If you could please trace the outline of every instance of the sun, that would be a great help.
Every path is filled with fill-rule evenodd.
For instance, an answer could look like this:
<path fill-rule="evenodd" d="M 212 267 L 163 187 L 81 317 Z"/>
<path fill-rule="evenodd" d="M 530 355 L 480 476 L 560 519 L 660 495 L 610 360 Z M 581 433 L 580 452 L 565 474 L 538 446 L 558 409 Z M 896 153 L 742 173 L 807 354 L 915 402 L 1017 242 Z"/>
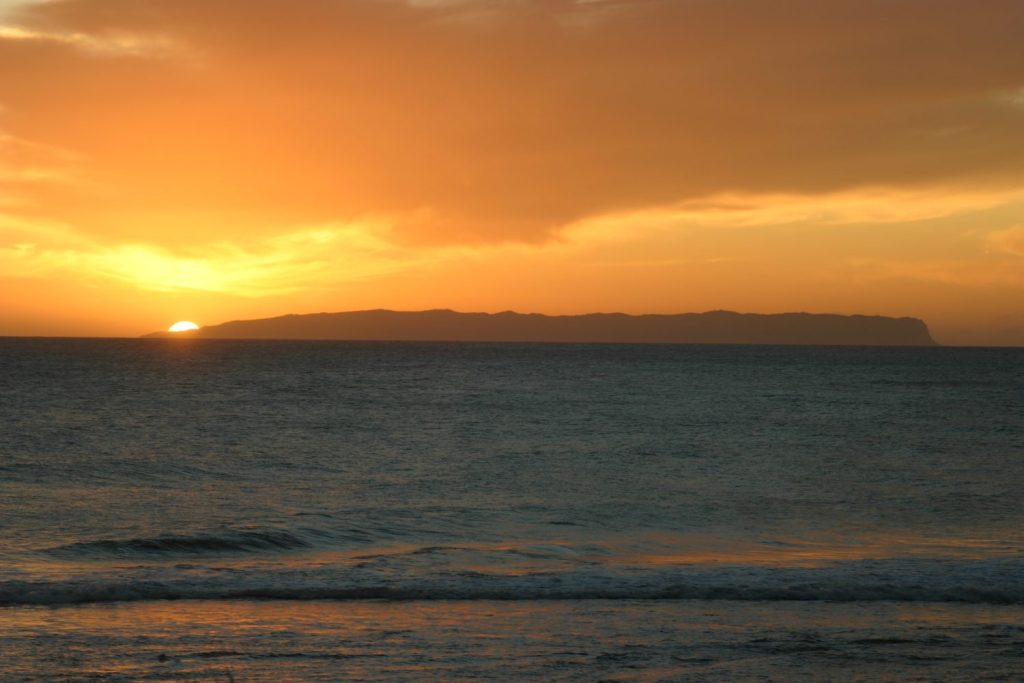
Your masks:
<path fill-rule="evenodd" d="M 180 321 L 175 323 L 168 328 L 168 331 L 173 333 L 186 332 L 199 329 L 198 325 L 189 321 Z"/>

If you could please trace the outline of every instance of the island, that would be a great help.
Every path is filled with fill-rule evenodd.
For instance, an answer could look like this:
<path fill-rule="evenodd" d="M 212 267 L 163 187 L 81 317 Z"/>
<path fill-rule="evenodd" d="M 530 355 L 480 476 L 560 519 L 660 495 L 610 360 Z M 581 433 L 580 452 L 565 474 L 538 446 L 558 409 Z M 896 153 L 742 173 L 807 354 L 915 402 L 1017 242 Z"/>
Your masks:
<path fill-rule="evenodd" d="M 450 310 L 398 311 L 380 309 L 332 313 L 294 314 L 262 319 L 232 321 L 183 332 L 156 332 L 144 336 L 148 338 L 182 337 L 212 339 L 435 341 L 501 342 L 727 344 L 916 346 L 936 345 L 924 321 L 908 317 L 798 313 L 758 314 L 717 311 L 700 313 L 631 315 L 620 313 L 595 313 L 579 315 L 524 314 L 508 311 L 497 313 L 463 313 Z"/>

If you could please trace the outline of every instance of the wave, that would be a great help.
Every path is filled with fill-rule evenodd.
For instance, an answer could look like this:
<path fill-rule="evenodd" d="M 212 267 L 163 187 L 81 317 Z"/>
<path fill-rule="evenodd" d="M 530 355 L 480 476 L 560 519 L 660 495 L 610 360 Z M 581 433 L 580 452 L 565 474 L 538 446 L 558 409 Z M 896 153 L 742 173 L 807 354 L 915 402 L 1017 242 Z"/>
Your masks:
<path fill-rule="evenodd" d="M 45 554 L 57 557 L 124 556 L 179 554 L 204 554 L 211 553 L 286 550 L 295 550 L 311 547 L 309 542 L 292 533 L 281 530 L 240 530 L 211 534 L 185 535 L 167 535 L 150 538 L 116 539 L 104 539 L 72 543 L 45 550 Z"/>
<path fill-rule="evenodd" d="M 1024 558 L 972 561 L 932 561 L 902 560 L 841 562 L 827 568 L 783 568 L 746 565 L 611 569 L 594 568 L 515 575 L 459 570 L 421 572 L 367 571 L 355 565 L 307 566 L 296 569 L 239 568 L 227 573 L 175 572 L 167 568 L 112 576 L 93 575 L 73 579 L 0 581 L 0 605 L 65 605 L 116 601 L 273 599 L 278 600 L 683 600 L 878 602 L 891 601 L 1024 605 Z"/>

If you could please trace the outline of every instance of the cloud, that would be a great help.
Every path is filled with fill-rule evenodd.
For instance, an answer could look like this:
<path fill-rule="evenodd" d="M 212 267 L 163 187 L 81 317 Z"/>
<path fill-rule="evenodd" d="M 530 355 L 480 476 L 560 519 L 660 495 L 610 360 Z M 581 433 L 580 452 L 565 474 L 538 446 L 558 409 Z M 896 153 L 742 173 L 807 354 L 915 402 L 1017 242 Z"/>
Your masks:
<path fill-rule="evenodd" d="M 1004 288 L 1018 289 L 1024 286 L 1024 271 L 1016 264 L 1001 262 L 988 263 L 969 260 L 934 260 L 928 259 L 913 261 L 857 259 L 851 260 L 850 264 L 862 278 L 878 280 L 902 279 L 944 284 L 960 288 Z"/>
<path fill-rule="evenodd" d="M 563 239 L 576 243 L 609 242 L 638 239 L 645 233 L 676 231 L 682 228 L 743 228 L 800 225 L 814 229 L 824 226 L 898 224 L 934 220 L 955 216 L 967 216 L 991 209 L 1011 206 L 1024 202 L 1024 192 L 1014 188 L 992 191 L 933 188 L 925 190 L 897 190 L 886 188 L 867 188 L 819 194 L 746 194 L 729 193 L 634 211 L 608 214 L 568 225 L 560 234 Z"/>
<path fill-rule="evenodd" d="M 990 249 L 999 252 L 1019 256 L 1024 256 L 1024 225 L 1021 225 L 991 232 L 987 237 L 987 244 Z"/>
<path fill-rule="evenodd" d="M 83 235 L 62 227 L 8 222 L 0 220 L 0 228 L 7 238 L 8 246 L 0 246 L 0 271 L 8 276 L 29 277 L 59 276 L 118 281 L 141 290 L 157 292 L 197 292 L 230 294 L 245 297 L 272 296 L 379 276 L 407 267 L 424 257 L 400 252 L 384 238 L 385 227 L 371 224 L 325 225 L 292 232 L 260 241 L 247 248 L 227 243 L 212 244 L 178 252 L 158 245 L 140 242 L 107 244 L 93 242 Z"/>
<path fill-rule="evenodd" d="M 876 187 L 894 197 L 942 186 L 965 198 L 980 188 L 1013 188 L 1024 177 L 1024 122 L 1018 102 L 1024 79 L 1024 6 L 1017 0 L 898 0 L 765 3 L 759 0 L 597 1 L 548 0 L 429 2 L 386 0 L 59 0 L 20 8 L 0 34 L 0 126 L 19 141 L 68 154 L 75 162 L 48 163 L 42 177 L 27 163 L 0 176 L 0 193 L 16 193 L 21 217 L 72 223 L 102 242 L 155 244 L 173 252 L 214 234 L 226 241 L 270 239 L 290 226 L 353 222 L 366 215 L 391 217 L 394 239 L 408 243 L 463 244 L 542 242 L 580 221 L 671 206 L 723 205 L 717 216 L 760 220 L 743 207 L 730 207 L 731 197 L 773 197 L 779 214 L 787 197 L 844 196 Z M 853 209 L 822 206 L 824 218 Z"/>
<path fill-rule="evenodd" d="M 221 239 L 215 233 L 184 246 L 167 246 L 156 240 L 98 238 L 68 224 L 0 213 L 0 271 L 8 276 L 33 277 L 67 276 L 80 279 L 115 281 L 143 291 L 235 294 L 244 297 L 266 297 L 327 288 L 434 267 L 462 267 L 486 263 L 577 262 L 606 267 L 665 267 L 740 261 L 766 255 L 763 246 L 737 250 L 715 244 L 722 231 L 756 229 L 778 242 L 774 250 L 788 251 L 791 227 L 806 232 L 829 226 L 898 226 L 954 218 L 966 220 L 994 208 L 1012 212 L 1024 202 L 1021 192 L 897 191 L 880 189 L 816 195 L 722 195 L 665 206 L 586 218 L 567 225 L 544 242 L 499 242 L 464 244 L 408 245 L 397 232 L 398 226 L 437 220 L 430 212 L 294 228 L 281 233 L 237 240 Z M 872 277 L 909 277 L 934 281 L 974 283 L 983 280 L 1019 284 L 1021 279 L 967 254 L 958 261 L 905 262 L 896 257 L 864 259 L 857 264 L 858 274 L 873 273 Z M 986 244 L 990 250 L 1024 255 L 1024 231 L 1013 228 L 988 233 Z"/>

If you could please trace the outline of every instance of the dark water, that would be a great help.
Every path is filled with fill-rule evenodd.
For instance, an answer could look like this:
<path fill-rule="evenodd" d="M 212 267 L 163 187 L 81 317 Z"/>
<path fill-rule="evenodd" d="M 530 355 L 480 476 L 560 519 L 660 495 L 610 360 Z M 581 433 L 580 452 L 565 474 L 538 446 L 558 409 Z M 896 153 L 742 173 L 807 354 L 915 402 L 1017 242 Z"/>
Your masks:
<path fill-rule="evenodd" d="M 368 621 L 448 643 L 481 637 L 472 616 L 490 610 L 495 642 L 529 627 L 541 643 L 582 629 L 568 648 L 566 669 L 522 670 L 534 677 L 795 677 L 790 664 L 814 678 L 839 658 L 910 657 L 901 678 L 1024 674 L 1024 634 L 1012 628 L 1024 615 L 1024 350 L 998 349 L 456 344 L 0 339 L 0 606 L 0 646 L 19 675 L 192 678 L 222 671 L 257 680 L 286 660 L 300 678 L 413 676 L 428 669 L 392 667 L 418 650 L 401 640 L 377 643 L 380 658 L 342 666 L 316 630 L 330 623 L 349 634 L 351 610 L 369 610 Z M 220 612 L 255 615 L 249 627 L 294 633 L 286 646 L 272 639 L 248 651 L 228 618 L 202 638 L 165 634 L 168 604 L 197 624 Z M 453 655 L 433 678 L 502 678 L 521 649 L 512 639 L 503 656 Z M 766 647 L 741 653 L 678 625 L 717 610 L 721 628 Z M 120 651 L 110 638 L 90 644 L 90 635 L 120 624 L 137 638 L 167 637 L 163 662 L 147 645 Z M 675 648 L 701 649 L 700 655 L 679 655 L 659 637 L 639 635 L 661 622 Z M 71 634 L 83 639 L 77 661 L 58 656 Z M 424 610 L 447 615 L 446 626 L 424 627 Z M 643 656 L 613 654 L 632 635 Z M 794 650 L 785 644 L 805 631 L 817 638 Z M 337 620 L 309 621 L 310 610 L 333 610 Z M 960 650 L 986 653 L 975 669 Z M 808 608 L 828 610 L 826 629 Z M 760 665 L 736 668 L 753 651 Z M 906 624 L 887 611 L 902 608 Z"/>

